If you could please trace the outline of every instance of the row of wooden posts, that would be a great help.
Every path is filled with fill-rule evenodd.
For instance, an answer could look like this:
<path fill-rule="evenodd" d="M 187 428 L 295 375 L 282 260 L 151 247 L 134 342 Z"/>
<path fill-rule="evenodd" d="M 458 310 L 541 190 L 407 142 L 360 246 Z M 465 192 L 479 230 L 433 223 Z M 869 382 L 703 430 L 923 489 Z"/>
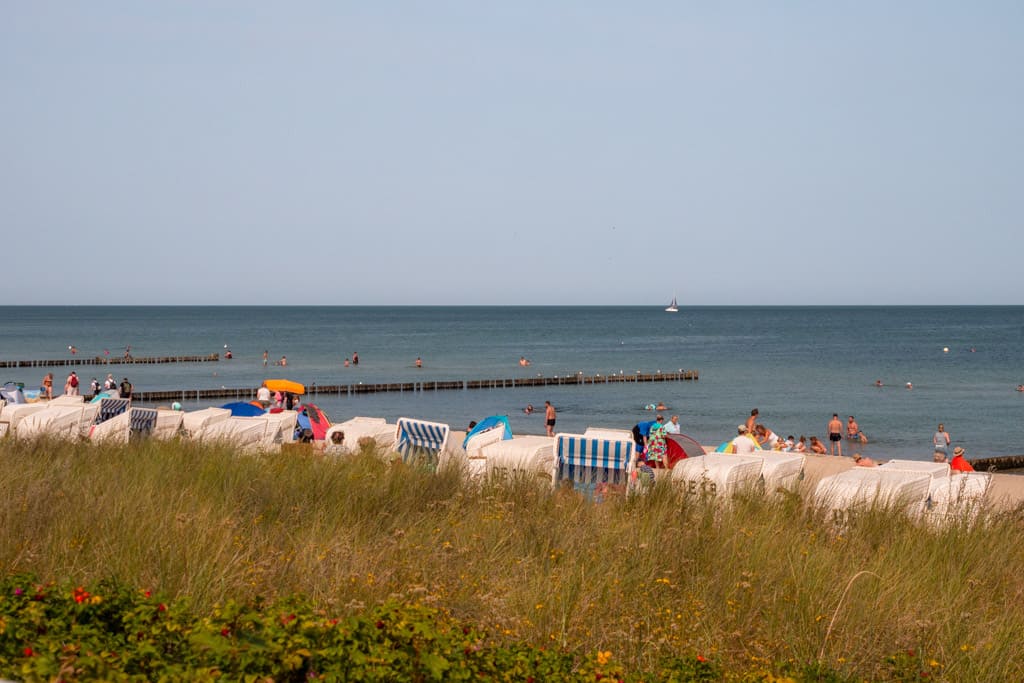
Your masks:
<path fill-rule="evenodd" d="M 365 383 L 334 385 L 306 384 L 306 396 L 325 395 L 348 396 L 374 393 L 485 389 L 503 389 L 521 387 L 561 386 L 640 382 L 699 381 L 699 372 L 694 370 L 682 370 L 673 372 L 597 375 L 585 375 L 581 373 L 562 376 L 467 380 L 446 380 L 388 383 Z M 227 398 L 241 400 L 252 400 L 255 396 L 255 387 L 235 388 L 222 387 L 218 389 L 183 389 L 152 391 L 133 391 L 133 400 L 147 402 L 186 401 Z"/>
<path fill-rule="evenodd" d="M 219 353 L 205 355 L 191 356 L 141 357 L 110 357 L 100 356 L 89 358 L 74 357 L 65 359 L 10 360 L 0 360 L 0 368 L 34 367 L 76 366 L 157 364 L 178 363 L 215 362 L 220 360 Z"/>

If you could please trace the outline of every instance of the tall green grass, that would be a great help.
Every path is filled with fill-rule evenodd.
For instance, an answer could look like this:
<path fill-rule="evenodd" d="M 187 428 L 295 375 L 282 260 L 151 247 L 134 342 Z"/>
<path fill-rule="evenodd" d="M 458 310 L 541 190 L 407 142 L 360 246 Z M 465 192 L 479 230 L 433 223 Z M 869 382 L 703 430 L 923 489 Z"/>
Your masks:
<path fill-rule="evenodd" d="M 751 492 L 723 502 L 689 498 L 662 481 L 645 495 L 594 504 L 534 478 L 470 483 L 457 471 L 434 473 L 387 462 L 376 452 L 341 460 L 299 451 L 267 456 L 242 455 L 225 447 L 153 442 L 111 446 L 4 440 L 0 445 L 0 566 L 4 572 L 34 572 L 40 579 L 89 583 L 108 577 L 189 600 L 199 610 L 229 599 L 273 598 L 301 592 L 335 613 L 354 612 L 394 597 L 429 604 L 486 627 L 495 637 L 590 652 L 611 651 L 617 660 L 653 670 L 657 661 L 682 653 L 716 658 L 732 671 L 775 673 L 816 663 L 855 679 L 886 680 L 896 669 L 917 669 L 938 680 L 1024 680 L 1019 640 L 1024 630 L 1024 550 L 1019 540 L 1024 516 L 1020 510 L 984 515 L 980 523 L 926 527 L 886 508 L 868 511 L 840 530 L 802 491 L 771 499 Z"/>

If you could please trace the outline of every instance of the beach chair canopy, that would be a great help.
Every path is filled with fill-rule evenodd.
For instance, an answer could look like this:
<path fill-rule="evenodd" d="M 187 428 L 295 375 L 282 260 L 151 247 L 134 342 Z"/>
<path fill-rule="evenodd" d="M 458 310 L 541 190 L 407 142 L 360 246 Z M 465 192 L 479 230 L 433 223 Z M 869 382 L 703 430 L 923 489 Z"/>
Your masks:
<path fill-rule="evenodd" d="M 474 428 L 467 433 L 462 445 L 465 450 L 472 438 L 480 434 L 494 430 L 498 430 L 499 437 L 492 440 L 494 441 L 512 439 L 513 437 L 511 427 L 507 416 L 489 416 L 480 421 Z"/>
<path fill-rule="evenodd" d="M 266 411 L 261 405 L 250 402 L 231 402 L 221 406 L 221 408 L 231 411 L 231 416 L 246 417 L 262 416 Z"/>

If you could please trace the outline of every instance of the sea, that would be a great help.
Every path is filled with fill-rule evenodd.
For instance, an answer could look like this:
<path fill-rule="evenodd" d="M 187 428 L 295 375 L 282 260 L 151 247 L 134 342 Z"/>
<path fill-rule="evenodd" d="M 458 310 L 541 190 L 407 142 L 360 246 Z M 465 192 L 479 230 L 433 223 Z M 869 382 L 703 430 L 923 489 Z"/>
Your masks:
<path fill-rule="evenodd" d="M 544 434 L 543 403 L 550 400 L 558 412 L 556 431 L 579 432 L 591 426 L 627 429 L 651 416 L 645 405 L 664 401 L 667 415 L 678 415 L 683 432 L 712 447 L 732 437 L 755 407 L 762 422 L 778 434 L 823 438 L 831 415 L 855 416 L 869 443 L 844 443 L 844 453 L 856 450 L 874 458 L 931 459 L 931 437 L 940 421 L 969 458 L 1023 454 L 1024 393 L 1016 390 L 1024 381 L 1024 306 L 684 307 L 670 314 L 660 306 L 426 307 L 94 306 L 0 306 L 0 360 L 70 358 L 73 345 L 79 358 L 120 357 L 128 345 L 134 357 L 222 354 L 219 362 L 110 366 L 118 381 L 126 375 L 138 390 L 256 388 L 265 378 L 285 378 L 312 385 L 465 380 L 697 371 L 700 380 L 318 396 L 314 400 L 335 423 L 357 416 L 412 417 L 448 423 L 455 430 L 488 415 L 508 415 L 515 434 Z M 19 381 L 36 388 L 48 368 L 0 368 L 0 381 Z M 105 378 L 106 367 L 81 366 L 76 369 L 86 387 L 92 377 Z M 71 368 L 54 367 L 57 389 Z M 186 411 L 222 403 L 185 401 Z M 344 361 L 358 351 L 359 364 L 345 368 Z M 275 365 L 284 355 L 288 367 Z M 529 403 L 538 411 L 524 414 Z"/>

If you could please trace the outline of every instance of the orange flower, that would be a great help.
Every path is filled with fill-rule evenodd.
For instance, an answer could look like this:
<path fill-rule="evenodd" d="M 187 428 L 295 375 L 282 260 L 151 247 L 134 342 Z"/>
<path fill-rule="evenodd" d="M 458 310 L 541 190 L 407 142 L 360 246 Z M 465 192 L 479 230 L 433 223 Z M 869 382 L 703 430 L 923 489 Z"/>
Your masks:
<path fill-rule="evenodd" d="M 85 601 L 89 598 L 90 594 L 82 587 L 76 587 L 73 592 L 73 597 L 76 603 L 81 603 Z"/>

